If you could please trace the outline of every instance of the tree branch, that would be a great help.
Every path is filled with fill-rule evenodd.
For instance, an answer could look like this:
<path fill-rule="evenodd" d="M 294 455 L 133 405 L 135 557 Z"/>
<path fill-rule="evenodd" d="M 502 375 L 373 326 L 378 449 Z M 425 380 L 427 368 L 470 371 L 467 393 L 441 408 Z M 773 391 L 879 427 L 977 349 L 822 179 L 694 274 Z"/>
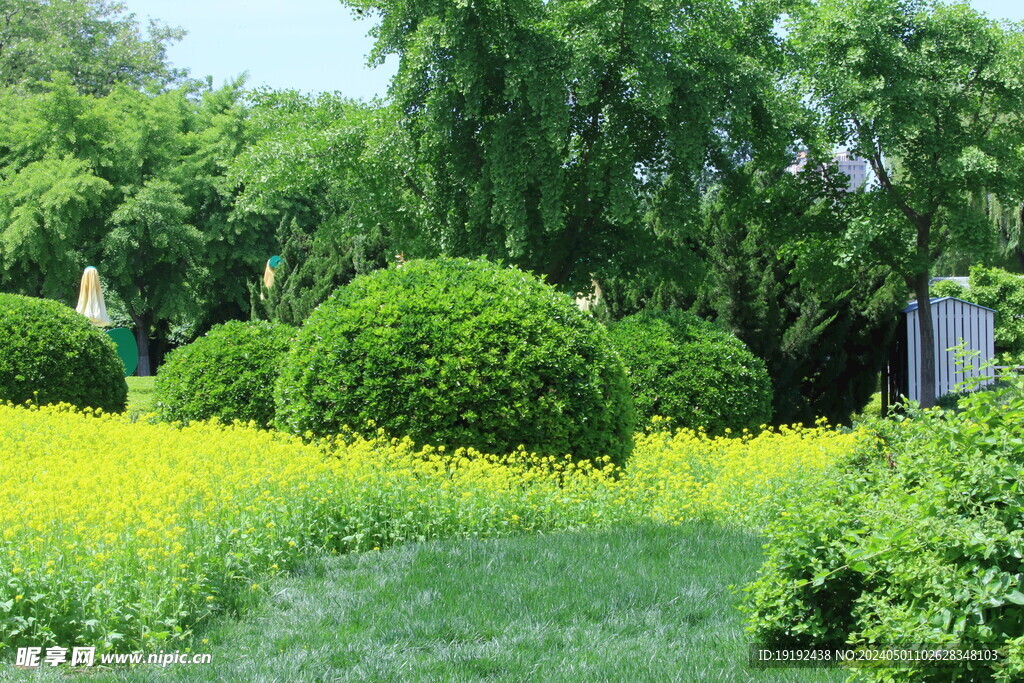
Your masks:
<path fill-rule="evenodd" d="M 858 136 L 862 141 L 862 147 L 864 140 L 871 140 L 871 152 L 867 158 L 882 187 L 893 199 L 897 206 L 912 223 L 916 226 L 921 219 L 921 215 L 911 207 L 903 198 L 902 194 L 892 181 L 884 165 L 881 151 L 874 136 L 869 134 L 868 129 L 855 114 L 852 119 L 857 129 Z"/>

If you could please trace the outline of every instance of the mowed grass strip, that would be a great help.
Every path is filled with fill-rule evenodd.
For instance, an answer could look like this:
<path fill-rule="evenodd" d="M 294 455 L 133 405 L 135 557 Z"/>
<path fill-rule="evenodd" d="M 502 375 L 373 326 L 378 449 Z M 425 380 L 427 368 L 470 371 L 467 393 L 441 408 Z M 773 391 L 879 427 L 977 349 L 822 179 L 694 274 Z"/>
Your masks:
<path fill-rule="evenodd" d="M 155 376 L 143 377 L 132 376 L 125 379 L 128 385 L 128 403 L 126 411 L 129 415 L 134 413 L 143 414 L 153 411 L 153 395 L 155 380 Z"/>
<path fill-rule="evenodd" d="M 761 559 L 760 537 L 707 524 L 666 526 L 650 525 L 601 531 L 566 532 L 497 539 L 407 544 L 384 551 L 309 560 L 295 574 L 275 580 L 263 605 L 243 619 L 219 622 L 196 636 L 192 651 L 213 653 L 211 665 L 144 666 L 99 675 L 102 680 L 276 681 L 323 680 L 469 681 L 582 680 L 631 681 L 801 681 L 844 680 L 842 672 L 825 670 L 755 670 L 747 667 L 748 643 L 730 586 L 750 580 Z"/>

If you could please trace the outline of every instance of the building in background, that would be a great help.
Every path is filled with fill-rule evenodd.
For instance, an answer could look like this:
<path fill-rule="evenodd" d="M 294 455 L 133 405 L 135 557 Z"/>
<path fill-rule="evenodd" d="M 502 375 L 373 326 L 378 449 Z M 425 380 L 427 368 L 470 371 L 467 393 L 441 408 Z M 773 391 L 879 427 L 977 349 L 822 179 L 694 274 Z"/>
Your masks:
<path fill-rule="evenodd" d="M 870 170 L 869 163 L 865 160 L 857 157 L 847 151 L 839 151 L 833 159 L 834 169 L 848 177 L 847 191 L 853 192 L 861 188 L 866 184 Z M 791 173 L 797 173 L 805 169 L 807 164 L 807 151 L 801 151 L 794 162 L 786 169 Z"/>

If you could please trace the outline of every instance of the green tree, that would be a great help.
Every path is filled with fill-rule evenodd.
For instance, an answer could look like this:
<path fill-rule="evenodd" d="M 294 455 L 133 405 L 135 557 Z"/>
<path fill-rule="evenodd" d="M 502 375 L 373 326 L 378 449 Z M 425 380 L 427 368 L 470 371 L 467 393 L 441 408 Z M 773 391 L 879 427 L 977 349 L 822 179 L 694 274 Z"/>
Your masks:
<path fill-rule="evenodd" d="M 151 376 L 149 333 L 155 322 L 193 313 L 196 298 L 189 283 L 205 279 L 200 255 L 205 243 L 202 233 L 186 221 L 190 212 L 174 185 L 164 180 L 154 179 L 147 182 L 117 207 L 110 219 L 111 227 L 102 240 L 102 267 L 107 284 L 119 294 L 133 320 L 139 349 L 138 375 Z"/>
<path fill-rule="evenodd" d="M 994 346 L 996 352 L 1007 354 L 1010 358 L 1004 358 L 1004 363 L 1018 365 L 1024 356 L 1024 277 L 999 268 L 987 268 L 981 265 L 971 267 L 967 288 L 954 281 L 941 281 L 931 285 L 932 296 L 952 296 L 995 310 L 994 329 Z"/>
<path fill-rule="evenodd" d="M 946 5 L 928 0 L 823 0 L 801 4 L 793 10 L 789 36 L 797 81 L 822 119 L 827 142 L 844 145 L 869 162 L 877 180 L 877 188 L 868 194 L 862 219 L 850 226 L 846 248 L 853 256 L 891 267 L 914 293 L 920 307 L 922 405 L 934 403 L 934 330 L 928 299 L 928 282 L 935 259 L 952 246 L 966 244 L 985 228 L 986 218 L 970 194 L 985 191 L 1002 198 L 1019 194 L 1020 159 L 1017 151 L 1024 140 L 1024 91 L 1018 84 L 1024 66 L 1024 29 L 1014 25 L 1000 25 L 963 4 Z"/>
<path fill-rule="evenodd" d="M 240 190 L 230 176 L 235 160 L 246 151 L 256 136 L 242 78 L 219 89 L 207 91 L 187 104 L 188 117 L 183 127 L 183 152 L 176 162 L 167 165 L 161 175 L 174 184 L 191 210 L 189 221 L 205 236 L 201 259 L 207 276 L 195 285 L 201 304 L 196 330 L 200 332 L 215 324 L 246 317 L 250 309 L 248 284 L 276 248 L 275 230 L 279 222 L 274 217 L 255 212 L 235 212 Z"/>
<path fill-rule="evenodd" d="M 27 96 L 9 89 L 0 92 L 0 176 L 6 181 L 0 185 L 0 260 L 4 285 L 21 293 L 68 301 L 72 299 L 83 267 L 89 264 L 88 245 L 97 243 L 101 235 L 102 218 L 117 195 L 117 182 L 110 177 L 104 177 L 105 166 L 109 165 L 109 152 L 104 152 L 104 141 L 113 137 L 109 119 L 97 114 L 90 98 L 77 93 L 67 76 L 62 76 L 38 93 Z"/>
<path fill-rule="evenodd" d="M 90 222 L 105 203 L 114 189 L 110 183 L 94 174 L 88 162 L 71 156 L 57 159 L 40 159 L 29 163 L 8 176 L 8 181 L 0 186 L 0 260 L 6 270 L 6 280 L 19 282 L 22 290 L 30 294 L 70 300 L 73 283 L 86 263 L 81 248 L 95 238 Z"/>
<path fill-rule="evenodd" d="M 663 4 L 649 0 L 619 0 L 615 2 L 516 0 L 474 2 L 407 0 L 350 0 L 349 5 L 381 15 L 371 60 L 375 63 L 397 54 L 400 66 L 389 91 L 422 174 L 405 180 L 425 199 L 430 240 L 439 253 L 499 258 L 544 275 L 550 283 L 587 291 L 593 279 L 628 273 L 661 246 L 645 218 L 652 197 L 657 196 L 662 228 L 680 232 L 694 216 L 699 184 L 707 170 L 738 150 L 761 125 L 772 127 L 758 98 L 763 53 L 774 41 L 770 22 L 759 8 L 740 10 L 726 0 Z"/>
<path fill-rule="evenodd" d="M 997 254 L 995 258 L 975 259 L 971 261 L 971 265 L 981 263 L 988 266 L 1003 267 L 1019 272 L 1024 272 L 1024 204 L 1018 199 L 1002 199 L 987 192 L 976 199 L 990 220 Z"/>
<path fill-rule="evenodd" d="M 74 302 L 82 267 L 96 264 L 111 292 L 111 304 L 123 304 L 136 329 L 142 359 L 149 358 L 148 339 L 155 338 L 161 350 L 177 326 L 196 333 L 206 326 L 245 314 L 248 309 L 246 282 L 261 266 L 273 244 L 275 222 L 260 217 L 232 220 L 231 208 L 236 192 L 225 176 L 228 165 L 244 146 L 245 116 L 240 83 L 203 93 L 190 86 L 150 96 L 121 84 L 103 98 L 79 93 L 66 75 L 60 75 L 40 92 L 0 91 L 0 175 L 8 181 L 0 186 L 0 284 L 9 290 Z M 153 369 L 140 362 L 140 374 Z"/>
<path fill-rule="evenodd" d="M 122 3 L 103 0 L 0 0 L 0 86 L 22 85 L 33 87 L 37 82 L 49 79 L 53 72 L 68 73 L 79 92 L 97 95 L 109 94 L 117 83 L 126 84 L 134 88 L 165 86 L 183 78 L 184 71 L 171 68 L 167 61 L 166 48 L 184 36 L 184 31 L 151 21 L 146 32 L 141 29 L 133 14 L 127 12 Z"/>
<path fill-rule="evenodd" d="M 780 168 L 760 172 L 750 163 L 725 176 L 704 198 L 701 248 L 706 274 L 697 309 L 742 339 L 754 353 L 765 361 L 774 388 L 774 419 L 777 424 L 808 423 L 825 416 L 832 424 L 848 423 L 853 413 L 862 409 L 877 388 L 878 374 L 885 361 L 905 294 L 902 282 L 884 267 L 859 259 L 836 260 L 832 245 L 834 237 L 844 233 L 860 197 L 847 194 L 836 183 L 813 172 L 795 175 Z"/>
<path fill-rule="evenodd" d="M 272 220 L 278 225 L 277 246 L 262 255 L 264 261 L 272 252 L 282 255 L 285 263 L 277 270 L 274 290 L 266 292 L 251 275 L 253 314 L 298 326 L 336 288 L 356 276 L 384 266 L 402 251 L 409 257 L 436 254 L 425 237 L 429 232 L 417 179 L 420 172 L 402 130 L 396 125 L 397 113 L 394 107 L 377 103 L 364 104 L 326 93 L 314 98 L 291 91 L 254 93 L 252 110 L 246 122 L 246 146 L 228 167 L 228 183 L 239 191 L 232 217 L 234 223 Z"/>

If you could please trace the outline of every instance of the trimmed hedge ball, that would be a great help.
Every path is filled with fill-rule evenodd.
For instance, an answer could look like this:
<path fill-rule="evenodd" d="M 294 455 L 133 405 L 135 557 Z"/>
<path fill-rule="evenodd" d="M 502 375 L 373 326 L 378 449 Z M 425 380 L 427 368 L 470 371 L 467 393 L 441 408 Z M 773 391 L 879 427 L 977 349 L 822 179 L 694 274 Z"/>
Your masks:
<path fill-rule="evenodd" d="M 118 356 L 115 344 L 107 335 L 74 310 L 56 301 L 10 294 L 0 294 L 0 401 L 23 403 L 30 400 L 37 404 L 69 403 L 80 408 L 99 408 L 107 412 L 120 412 L 125 409 L 127 400 L 127 384 L 124 377 L 124 367 Z"/>
<path fill-rule="evenodd" d="M 721 434 L 728 428 L 733 430 L 752 429 L 770 421 L 772 413 L 772 386 L 764 362 L 752 354 L 738 338 L 695 316 L 681 311 L 643 312 L 625 318 L 611 327 L 611 339 L 629 369 L 635 408 L 641 422 L 649 422 L 652 417 L 659 416 L 671 419 L 676 427 L 703 428 L 712 434 Z"/>
<path fill-rule="evenodd" d="M 216 417 L 224 421 L 253 421 L 263 427 L 270 427 L 274 417 L 274 386 L 282 363 L 296 329 L 286 325 L 262 321 L 243 322 L 233 321 L 212 328 L 206 335 L 169 353 L 158 372 L 154 389 L 154 403 L 159 419 L 185 422 Z"/>
<path fill-rule="evenodd" d="M 573 300 L 529 274 L 481 260 L 439 259 L 410 261 L 401 266 L 355 278 L 315 310 L 300 331 L 279 378 L 277 397 L 277 426 L 284 431 L 321 436 L 339 432 L 344 426 L 360 431 L 372 423 L 392 436 L 410 436 L 416 443 L 475 448 L 486 453 L 504 454 L 524 445 L 527 450 L 546 455 L 592 458 L 606 455 L 621 463 L 630 451 L 634 417 L 625 369 L 601 325 L 576 307 Z"/>

